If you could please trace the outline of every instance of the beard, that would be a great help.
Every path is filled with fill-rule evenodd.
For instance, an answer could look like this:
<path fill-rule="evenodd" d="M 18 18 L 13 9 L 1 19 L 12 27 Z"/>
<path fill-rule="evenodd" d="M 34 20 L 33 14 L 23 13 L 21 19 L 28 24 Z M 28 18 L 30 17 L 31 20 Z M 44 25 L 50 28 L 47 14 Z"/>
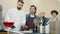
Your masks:
<path fill-rule="evenodd" d="M 21 8 L 17 7 L 18 10 L 21 10 Z"/>

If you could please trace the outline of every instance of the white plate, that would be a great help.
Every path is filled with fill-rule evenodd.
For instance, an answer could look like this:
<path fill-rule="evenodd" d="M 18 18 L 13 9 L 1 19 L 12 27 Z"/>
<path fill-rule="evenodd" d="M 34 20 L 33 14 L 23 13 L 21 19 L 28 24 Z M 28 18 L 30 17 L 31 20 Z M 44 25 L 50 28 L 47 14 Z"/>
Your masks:
<path fill-rule="evenodd" d="M 33 31 L 15 31 L 9 30 L 10 32 L 19 33 L 33 33 Z M 4 30 L 9 31 L 7 29 Z"/>

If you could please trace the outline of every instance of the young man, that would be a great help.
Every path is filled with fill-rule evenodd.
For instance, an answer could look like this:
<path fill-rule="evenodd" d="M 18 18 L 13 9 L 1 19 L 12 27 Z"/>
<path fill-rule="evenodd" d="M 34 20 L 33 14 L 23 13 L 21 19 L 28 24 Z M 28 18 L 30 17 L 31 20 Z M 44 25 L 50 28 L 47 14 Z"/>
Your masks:
<path fill-rule="evenodd" d="M 12 27 L 13 29 L 11 30 L 18 31 L 22 29 L 20 29 L 23 24 L 24 26 L 26 19 L 25 21 L 26 16 L 25 18 L 25 13 L 22 9 L 24 3 L 23 0 L 18 0 L 17 2 L 17 6 L 16 7 L 9 10 L 6 14 L 5 18 L 5 22 L 14 22 L 14 26 Z"/>
<path fill-rule="evenodd" d="M 52 10 L 51 13 L 52 18 L 46 23 L 49 24 L 50 24 L 50 33 L 53 34 L 59 34 L 60 32 L 60 27 L 59 29 L 60 25 L 60 19 L 56 16 L 58 16 L 58 14 L 57 10 Z"/>
<path fill-rule="evenodd" d="M 39 15 L 39 21 L 40 25 L 39 23 L 40 27 L 40 33 L 47 33 L 45 31 L 45 27 L 47 24 L 45 23 L 47 23 L 49 19 L 45 17 L 45 12 L 40 12 Z"/>
<path fill-rule="evenodd" d="M 59 22 L 59 18 L 56 16 L 58 16 L 58 12 L 56 10 L 52 10 L 51 13 L 52 18 L 46 23 L 48 24 L 52 21 L 54 21 L 58 20 Z"/>
<path fill-rule="evenodd" d="M 33 23 L 37 26 L 38 26 L 37 20 L 38 22 L 37 18 L 38 20 L 38 16 L 35 15 L 37 10 L 36 6 L 32 5 L 30 7 L 30 14 L 27 14 L 26 17 L 26 29 L 32 31 L 33 29 L 33 25 L 34 27 Z M 35 24 L 35 23 L 36 23 L 37 24 Z"/>

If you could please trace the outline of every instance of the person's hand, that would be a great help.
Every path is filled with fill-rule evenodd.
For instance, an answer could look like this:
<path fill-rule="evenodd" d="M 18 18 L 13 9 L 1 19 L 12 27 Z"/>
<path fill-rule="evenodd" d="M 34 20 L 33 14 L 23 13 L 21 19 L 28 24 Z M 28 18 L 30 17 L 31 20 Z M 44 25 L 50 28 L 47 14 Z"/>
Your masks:
<path fill-rule="evenodd" d="M 31 29 L 29 29 L 29 31 L 34 31 Z"/>
<path fill-rule="evenodd" d="M 39 27 L 39 25 L 37 19 L 35 18 L 33 22 L 35 25 Z"/>
<path fill-rule="evenodd" d="M 25 28 L 28 28 L 28 26 L 25 26 Z"/>
<path fill-rule="evenodd" d="M 9 27 L 6 27 L 6 29 L 10 29 L 9 30 L 13 28 Z"/>
<path fill-rule="evenodd" d="M 36 26 L 37 21 L 36 19 L 36 17 L 33 22 Z"/>
<path fill-rule="evenodd" d="M 24 28 L 28 28 L 28 26 L 26 25 L 24 25 Z"/>

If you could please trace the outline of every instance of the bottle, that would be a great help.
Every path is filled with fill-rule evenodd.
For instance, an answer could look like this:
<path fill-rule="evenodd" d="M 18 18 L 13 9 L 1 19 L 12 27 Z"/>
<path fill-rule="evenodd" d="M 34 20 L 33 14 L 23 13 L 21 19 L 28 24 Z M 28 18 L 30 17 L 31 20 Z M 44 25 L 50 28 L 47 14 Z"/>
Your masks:
<path fill-rule="evenodd" d="M 33 33 L 37 33 L 37 27 L 33 22 Z"/>
<path fill-rule="evenodd" d="M 36 28 L 38 29 L 38 33 L 40 33 L 40 27 Z"/>
<path fill-rule="evenodd" d="M 43 24 L 42 19 L 39 24 L 40 28 L 40 33 L 43 33 Z"/>

